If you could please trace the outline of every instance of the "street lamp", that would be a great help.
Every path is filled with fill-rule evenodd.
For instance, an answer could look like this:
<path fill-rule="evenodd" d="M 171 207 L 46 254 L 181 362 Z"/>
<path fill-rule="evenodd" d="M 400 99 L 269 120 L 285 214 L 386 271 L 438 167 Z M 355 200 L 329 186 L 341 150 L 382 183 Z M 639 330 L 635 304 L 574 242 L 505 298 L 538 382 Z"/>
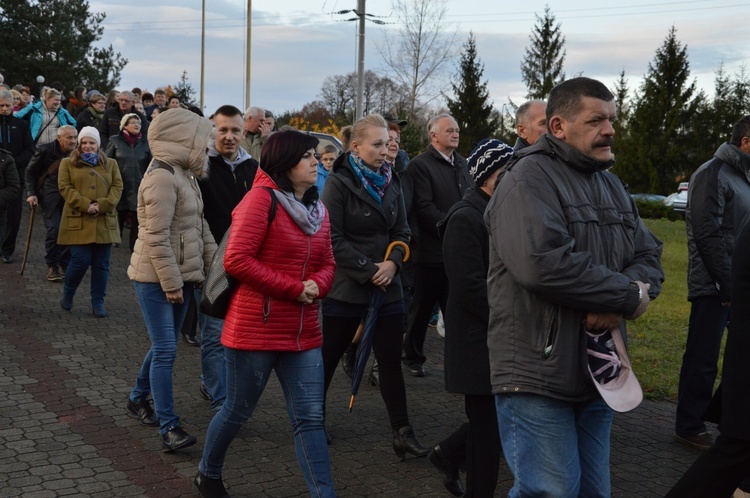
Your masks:
<path fill-rule="evenodd" d="M 36 78 L 36 80 L 39 85 L 40 91 L 39 90 L 39 95 L 40 101 L 43 97 L 42 95 L 43 85 L 45 81 L 45 80 L 44 76 L 40 75 L 39 74 Z"/>

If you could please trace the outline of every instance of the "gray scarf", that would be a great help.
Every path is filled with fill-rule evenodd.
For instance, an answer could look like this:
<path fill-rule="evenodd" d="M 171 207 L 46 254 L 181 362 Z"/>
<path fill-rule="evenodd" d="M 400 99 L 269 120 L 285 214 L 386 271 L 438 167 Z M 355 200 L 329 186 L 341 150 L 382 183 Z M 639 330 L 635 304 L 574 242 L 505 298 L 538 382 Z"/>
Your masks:
<path fill-rule="evenodd" d="M 324 205 L 319 201 L 312 204 L 309 208 L 296 199 L 292 193 L 274 189 L 274 193 L 279 203 L 305 234 L 310 235 L 316 234 L 322 225 L 326 213 Z"/>

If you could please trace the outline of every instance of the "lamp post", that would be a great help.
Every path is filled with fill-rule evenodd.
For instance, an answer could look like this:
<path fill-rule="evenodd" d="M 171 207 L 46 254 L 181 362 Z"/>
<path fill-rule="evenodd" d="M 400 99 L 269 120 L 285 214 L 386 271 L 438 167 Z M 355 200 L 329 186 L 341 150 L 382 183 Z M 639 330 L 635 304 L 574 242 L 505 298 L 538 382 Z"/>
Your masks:
<path fill-rule="evenodd" d="M 43 85 L 45 81 L 45 77 L 41 75 L 36 76 L 36 80 L 39 85 L 40 90 L 39 91 L 39 95 L 40 101 L 43 97 L 42 93 L 43 87 Z"/>

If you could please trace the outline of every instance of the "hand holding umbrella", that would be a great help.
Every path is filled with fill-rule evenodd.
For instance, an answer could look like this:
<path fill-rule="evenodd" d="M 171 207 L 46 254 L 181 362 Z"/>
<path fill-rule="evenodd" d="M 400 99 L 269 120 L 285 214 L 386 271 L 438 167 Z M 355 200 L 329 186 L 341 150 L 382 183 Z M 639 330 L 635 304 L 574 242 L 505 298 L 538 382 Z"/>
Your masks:
<path fill-rule="evenodd" d="M 388 259 L 394 247 L 400 246 L 404 252 L 403 262 L 409 261 L 410 253 L 408 245 L 400 240 L 389 243 L 383 263 L 377 264 L 378 270 L 371 280 L 377 287 L 371 292 L 368 312 L 365 318 L 360 341 L 357 350 L 356 361 L 352 375 L 352 384 L 349 411 L 352 411 L 354 400 L 361 383 L 369 356 L 373 339 L 374 329 L 377 322 L 379 310 L 385 299 L 387 287 L 391 282 L 394 274 L 393 265 Z"/>

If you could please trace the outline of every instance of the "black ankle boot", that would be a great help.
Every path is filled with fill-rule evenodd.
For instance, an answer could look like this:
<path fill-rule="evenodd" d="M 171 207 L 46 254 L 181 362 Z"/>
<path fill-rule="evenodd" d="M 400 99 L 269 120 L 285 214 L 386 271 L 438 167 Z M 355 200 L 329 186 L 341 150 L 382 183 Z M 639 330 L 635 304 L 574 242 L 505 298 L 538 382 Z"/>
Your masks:
<path fill-rule="evenodd" d="M 433 465 L 441 474 L 443 479 L 443 483 L 446 489 L 454 496 L 462 496 L 465 492 L 464 488 L 460 479 L 458 467 L 451 462 L 445 455 L 438 444 L 429 453 L 428 458 Z"/>
<path fill-rule="evenodd" d="M 221 478 L 215 479 L 208 478 L 199 472 L 193 482 L 195 488 L 202 498 L 225 498 L 230 496 L 224 486 Z"/>
<path fill-rule="evenodd" d="M 393 449 L 401 461 L 405 461 L 405 453 L 411 454 L 417 457 L 424 457 L 429 453 L 430 449 L 422 446 L 416 438 L 415 434 L 412 427 L 407 425 L 397 430 L 393 429 Z"/>
<path fill-rule="evenodd" d="M 357 344 L 352 342 L 347 348 L 342 356 L 341 360 L 342 368 L 344 372 L 347 376 L 351 378 L 353 370 L 355 365 L 356 360 Z"/>

